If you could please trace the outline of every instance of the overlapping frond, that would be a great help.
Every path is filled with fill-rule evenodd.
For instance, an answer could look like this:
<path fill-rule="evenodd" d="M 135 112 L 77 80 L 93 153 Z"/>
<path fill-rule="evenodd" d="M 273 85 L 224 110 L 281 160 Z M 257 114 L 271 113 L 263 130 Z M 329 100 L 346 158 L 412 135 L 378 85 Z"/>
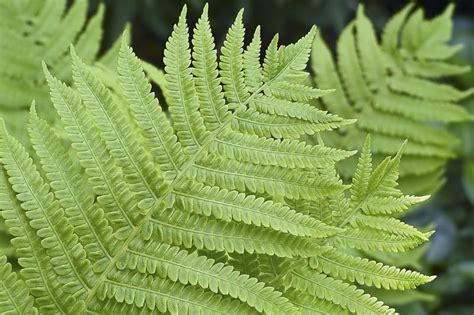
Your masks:
<path fill-rule="evenodd" d="M 456 155 L 453 149 L 459 141 L 444 127 L 445 123 L 472 121 L 472 115 L 457 103 L 473 94 L 473 89 L 462 91 L 438 80 L 443 78 L 464 73 L 469 70 L 469 66 L 455 65 L 448 60 L 460 49 L 459 45 L 449 45 L 452 31 L 452 16 L 453 5 L 449 5 L 443 14 L 430 20 L 424 18 L 422 9 L 414 9 L 410 3 L 386 24 L 379 43 L 371 22 L 365 15 L 362 4 L 358 9 L 356 18 L 344 29 L 338 41 L 336 62 L 322 39 L 318 37 L 313 45 L 312 66 L 316 74 L 315 81 L 320 88 L 336 88 L 337 92 L 327 96 L 322 101 L 323 107 L 346 118 L 356 118 L 358 123 L 345 129 L 344 134 L 339 137 L 332 135 L 327 137 L 328 144 L 337 144 L 348 149 L 355 149 L 361 146 L 361 134 L 370 133 L 373 139 L 373 148 L 377 159 L 386 154 L 394 154 L 401 143 L 407 138 L 409 143 L 405 152 L 406 159 L 401 163 L 401 184 L 404 192 L 412 194 L 427 194 L 435 191 L 443 185 L 443 174 L 447 161 Z M 340 169 L 344 176 L 349 177 L 356 161 L 352 160 L 342 165 Z"/>
<path fill-rule="evenodd" d="M 344 280 L 393 289 L 413 288 L 432 279 L 417 273 L 385 266 L 342 252 L 350 247 L 394 251 L 406 250 L 426 241 L 429 236 L 385 214 L 402 211 L 423 198 L 403 196 L 397 189 L 398 169 L 401 154 L 386 159 L 372 170 L 369 139 L 351 187 L 344 185 L 336 172 L 335 163 L 355 153 L 328 147 L 321 141 L 313 145 L 305 136 L 340 127 L 352 122 L 316 108 L 310 101 L 331 91 L 306 86 L 308 75 L 305 69 L 316 32 L 314 28 L 297 43 L 279 47 L 275 36 L 260 63 L 261 42 L 258 28 L 249 46 L 244 45 L 245 32 L 241 11 L 230 28 L 218 59 L 208 19 L 206 6 L 196 26 L 191 43 L 184 8 L 166 46 L 163 89 L 170 113 L 165 113 L 152 92 L 141 63 L 124 40 L 119 44 L 117 74 L 87 66 L 78 47 L 71 48 L 73 88 L 64 83 L 43 64 L 52 102 L 61 120 L 61 127 L 53 128 L 37 115 L 35 104 L 31 108 L 28 130 L 34 153 L 32 157 L 2 125 L 0 132 L 0 208 L 19 258 L 21 280 L 7 267 L 0 271 L 0 309 L 73 314 L 88 313 L 253 314 L 345 313 L 394 314 L 393 310 Z M 374 80 L 378 77 L 377 69 L 371 69 Z"/>

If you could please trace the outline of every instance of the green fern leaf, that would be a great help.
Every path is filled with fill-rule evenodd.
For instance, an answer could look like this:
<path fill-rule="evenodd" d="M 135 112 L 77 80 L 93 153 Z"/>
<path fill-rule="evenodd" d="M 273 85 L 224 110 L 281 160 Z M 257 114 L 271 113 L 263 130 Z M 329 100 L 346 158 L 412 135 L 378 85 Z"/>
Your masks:
<path fill-rule="evenodd" d="M 386 24 L 379 44 L 372 23 L 365 15 L 363 6 L 358 7 L 356 19 L 347 26 L 340 35 L 337 45 L 337 61 L 333 58 L 330 51 L 319 36 L 313 46 L 312 67 L 316 75 L 315 82 L 322 89 L 337 88 L 336 92 L 322 99 L 323 107 L 346 118 L 355 118 L 359 123 L 344 128 L 345 132 L 339 136 L 322 134 L 330 145 L 337 145 L 347 149 L 356 149 L 362 146 L 361 137 L 368 133 L 372 135 L 374 151 L 381 154 L 395 154 L 403 141 L 408 140 L 405 153 L 410 163 L 402 162 L 400 168 L 402 189 L 405 193 L 416 194 L 430 194 L 440 188 L 444 182 L 443 175 L 447 161 L 455 156 L 454 149 L 458 143 L 457 139 L 444 127 L 442 123 L 461 122 L 473 120 L 472 115 L 457 103 L 473 94 L 473 89 L 461 91 L 448 84 L 436 82 L 439 78 L 465 73 L 470 67 L 453 65 L 449 60 L 461 47 L 449 45 L 452 31 L 452 16 L 453 6 L 449 5 L 443 14 L 430 20 L 425 19 L 421 9 L 413 11 L 413 5 L 409 4 Z M 340 166 L 341 172 L 347 177 L 354 171 L 355 159 Z M 429 167 L 424 163 L 428 158 L 431 162 Z"/>
<path fill-rule="evenodd" d="M 198 256 L 196 252 L 189 254 L 181 250 L 177 247 L 171 247 L 165 244 L 158 244 L 154 242 L 145 243 L 138 241 L 131 243 L 127 252 L 117 263 L 117 267 L 122 270 L 126 268 L 130 270 L 137 270 L 142 273 L 149 274 L 156 274 L 163 278 L 168 278 L 174 282 L 179 282 L 183 284 L 198 285 L 215 293 L 220 293 L 237 298 L 255 308 L 260 312 L 264 311 L 267 313 L 277 313 L 283 311 L 295 311 L 284 299 L 280 298 L 281 293 L 275 291 L 271 288 L 266 288 L 264 283 L 260 282 L 256 279 L 243 275 L 222 263 L 216 265 L 214 261 L 203 256 Z"/>
<path fill-rule="evenodd" d="M 261 65 L 259 29 L 244 50 L 245 33 L 241 10 L 226 36 L 219 60 L 208 19 L 207 5 L 195 28 L 190 48 L 185 6 L 166 45 L 164 74 L 139 60 L 124 39 L 116 46 L 117 74 L 103 65 L 87 66 L 84 61 L 93 61 L 87 47 L 98 34 L 92 30 L 71 49 L 73 88 L 53 76 L 45 62 L 43 67 L 51 98 L 61 123 L 53 128 L 36 113 L 36 105 L 31 106 L 28 130 L 33 156 L 2 125 L 0 129 L 0 210 L 19 259 L 20 270 L 18 275 L 7 265 L 0 270 L 0 308 L 1 312 L 78 314 L 127 313 L 213 314 L 218 313 L 243 314 L 263 313 L 268 314 L 330 313 L 393 314 L 394 310 L 345 281 L 390 288 L 412 288 L 432 279 L 418 273 L 385 266 L 343 252 L 348 249 L 376 249 L 388 252 L 402 251 L 427 241 L 429 235 L 386 215 L 403 211 L 425 198 L 402 195 L 397 186 L 401 153 L 383 160 L 372 170 L 372 157 L 368 138 L 352 185 L 344 185 L 334 165 L 355 153 L 325 146 L 321 137 L 315 145 L 306 137 L 353 123 L 315 107 L 308 103 L 328 93 L 330 89 L 321 90 L 306 86 L 308 75 L 305 69 L 316 32 L 314 28 L 297 43 L 279 47 L 274 36 Z M 165 112 L 152 92 L 144 68 L 160 82 L 170 112 Z M 62 8 L 47 3 L 52 15 L 60 15 Z M 71 15 L 66 20 L 78 26 L 82 20 Z M 48 31 L 47 24 L 35 29 L 40 34 Z M 407 152 L 426 149 L 407 145 Z M 84 4 L 77 4 L 70 10 L 79 10 Z M 361 20 L 363 28 L 368 29 L 367 21 Z M 110 64 L 113 58 L 109 54 L 105 63 Z"/>
<path fill-rule="evenodd" d="M 307 315 L 314 314 L 328 314 L 326 315 L 334 314 L 347 315 L 352 314 L 349 310 L 345 308 L 333 303 L 323 299 L 318 298 L 313 296 L 301 294 L 301 292 L 294 289 L 292 289 L 285 292 L 285 296 L 289 298 L 292 302 L 294 304 L 300 308 L 301 314 Z"/>

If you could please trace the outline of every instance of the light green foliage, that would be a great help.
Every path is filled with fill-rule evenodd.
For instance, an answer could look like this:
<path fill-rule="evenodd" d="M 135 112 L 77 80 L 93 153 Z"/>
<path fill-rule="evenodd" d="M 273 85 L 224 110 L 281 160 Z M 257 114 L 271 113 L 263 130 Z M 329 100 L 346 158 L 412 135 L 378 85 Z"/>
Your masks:
<path fill-rule="evenodd" d="M 7 263 L 7 260 L 5 256 L 0 256 L 0 312 L 3 314 L 38 314 L 37 309 L 33 306 L 34 300 L 23 280 L 18 279 L 16 272 L 12 272 L 12 268 L 11 264 Z"/>
<path fill-rule="evenodd" d="M 28 109 L 32 101 L 35 100 L 39 111 L 51 121 L 54 114 L 49 98 L 47 85 L 41 67 L 41 61 L 46 62 L 54 74 L 62 80 L 71 81 L 71 70 L 69 52 L 70 45 L 74 44 L 75 48 L 86 63 L 96 62 L 102 39 L 102 24 L 104 16 L 104 6 L 100 5 L 92 17 L 87 20 L 88 6 L 88 1 L 73 1 L 71 6 L 67 8 L 67 0 L 28 0 L 24 1 L 8 0 L 0 0 L 0 80 L 0 111 L 2 115 L 14 134 L 19 137 L 22 142 L 27 143 L 23 126 L 28 122 Z M 101 57 L 100 62 L 107 65 L 112 65 L 120 43 Z"/>
<path fill-rule="evenodd" d="M 329 50 L 319 36 L 315 42 L 312 55 L 312 66 L 316 75 L 315 82 L 320 88 L 336 88 L 336 92 L 329 95 L 322 100 L 323 107 L 345 118 L 356 118 L 359 122 L 344 129 L 343 136 L 332 132 L 325 137 L 326 142 L 348 149 L 356 149 L 361 147 L 364 134 L 371 133 L 373 140 L 374 157 L 378 162 L 387 154 L 395 154 L 402 141 L 408 139 L 400 171 L 402 191 L 412 194 L 426 194 L 435 192 L 444 182 L 444 171 L 447 161 L 455 156 L 455 147 L 459 142 L 445 127 L 446 123 L 469 121 L 473 118 L 465 109 L 456 103 L 472 94 L 473 90 L 461 91 L 448 84 L 440 82 L 439 79 L 464 73 L 469 70 L 469 66 L 454 65 L 448 61 L 461 47 L 447 44 L 451 38 L 453 5 L 448 6 L 444 13 L 430 20 L 424 19 L 422 9 L 413 10 L 413 5 L 409 4 L 386 24 L 379 44 L 372 23 L 365 15 L 362 4 L 358 9 L 356 18 L 342 31 L 337 44 L 337 56 L 333 58 Z M 354 168 L 355 160 L 347 160 L 341 168 L 342 174 L 350 178 Z"/>
<path fill-rule="evenodd" d="M 166 45 L 164 88 L 170 117 L 162 109 L 145 76 L 142 64 L 124 40 L 120 47 L 117 72 L 118 80 L 111 85 L 113 93 L 96 73 L 81 60 L 79 50 L 71 49 L 74 87 L 70 87 L 51 74 L 43 63 L 52 101 L 61 120 L 62 130 L 54 130 L 31 108 L 28 129 L 36 162 L 2 123 L 0 135 L 0 209 L 15 246 L 21 268 L 17 276 L 8 265 L 0 270 L 0 311 L 13 313 L 111 314 L 201 314 L 218 313 L 241 314 L 263 313 L 270 314 L 395 314 L 394 310 L 364 292 L 357 284 L 393 289 L 410 289 L 430 281 L 430 277 L 353 256 L 345 251 L 350 248 L 396 252 L 408 250 L 426 241 L 429 235 L 389 216 L 425 199 L 402 195 L 396 186 L 401 152 L 372 169 L 369 139 L 366 143 L 352 186 L 343 185 L 335 169 L 335 163 L 354 153 L 306 143 L 300 137 L 340 127 L 351 122 L 308 105 L 310 100 L 328 92 L 303 85 L 309 76 L 305 71 L 316 32 L 314 28 L 295 44 L 278 47 L 276 36 L 260 64 L 260 42 L 258 30 L 249 46 L 244 48 L 245 33 L 241 11 L 229 31 L 218 59 L 208 19 L 206 6 L 195 28 L 190 49 L 185 7 Z M 58 133 L 66 133 L 66 141 L 59 138 Z"/>
<path fill-rule="evenodd" d="M 54 122 L 57 118 L 49 96 L 49 90 L 44 75 L 41 64 L 43 60 L 57 77 L 66 82 L 72 82 L 71 59 L 68 51 L 72 43 L 85 62 L 96 64 L 96 72 L 103 72 L 108 67 L 116 68 L 116 63 L 120 41 L 98 59 L 103 31 L 102 27 L 104 16 L 104 6 L 100 5 L 95 13 L 88 19 L 88 1 L 72 1 L 69 5 L 67 0 L 29 0 L 25 1 L 7 0 L 0 0 L 0 113 L 12 134 L 30 151 L 30 145 L 25 128 L 28 122 L 28 108 L 34 100 L 40 116 L 45 118 L 50 122 Z M 5 255 L 12 256 L 14 251 L 8 243 L 8 236 L 4 234 L 3 223 L 0 223 L 0 253 Z"/>

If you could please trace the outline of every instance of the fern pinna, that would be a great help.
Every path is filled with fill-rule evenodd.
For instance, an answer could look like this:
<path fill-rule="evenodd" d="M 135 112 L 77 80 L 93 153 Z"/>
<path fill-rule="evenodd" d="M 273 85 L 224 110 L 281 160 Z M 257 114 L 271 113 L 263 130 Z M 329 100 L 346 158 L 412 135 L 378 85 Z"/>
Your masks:
<path fill-rule="evenodd" d="M 146 313 L 196 314 L 220 313 L 249 314 L 261 312 L 269 314 L 327 313 L 394 314 L 394 310 L 362 291 L 356 284 L 393 289 L 413 288 L 432 279 L 419 273 L 388 266 L 349 254 L 344 248 L 398 252 L 410 249 L 427 240 L 428 235 L 389 216 L 425 199 L 402 195 L 396 188 L 400 154 L 386 159 L 373 170 L 368 140 L 361 157 L 358 169 L 349 192 L 335 173 L 335 163 L 353 153 L 303 142 L 298 137 L 336 128 L 350 122 L 309 105 L 308 101 L 328 92 L 303 85 L 308 75 L 305 71 L 315 33 L 315 28 L 295 44 L 278 47 L 278 37 L 274 38 L 266 51 L 262 67 L 260 60 L 260 35 L 257 29 L 250 44 L 244 49 L 244 30 L 241 11 L 228 32 L 218 62 L 206 7 L 193 32 L 191 51 L 189 46 L 185 7 L 167 43 L 164 57 L 166 85 L 165 94 L 171 118 L 160 107 L 143 72 L 141 63 L 126 44 L 122 43 L 118 60 L 118 80 L 123 98 L 111 93 L 72 50 L 74 89 L 51 75 L 44 64 L 52 99 L 69 142 L 60 141 L 55 132 L 31 108 L 29 133 L 38 161 L 38 167 L 22 146 L 2 127 L 0 142 L 2 214 L 11 233 L 21 267 L 18 277 L 7 264 L 0 271 L 0 313 L 38 313 L 116 313 L 123 314 Z M 76 154 L 69 154 L 69 145 Z"/>
<path fill-rule="evenodd" d="M 462 107 L 455 103 L 472 94 L 473 90 L 461 91 L 448 84 L 437 82 L 439 79 L 468 72 L 470 67 L 453 64 L 448 61 L 461 48 L 459 45 L 451 46 L 447 43 L 451 39 L 453 5 L 449 5 L 443 14 L 430 20 L 424 19 L 422 9 L 413 10 L 413 4 L 409 4 L 386 24 L 379 44 L 372 24 L 364 13 L 363 7 L 359 6 L 356 18 L 342 31 L 337 44 L 337 61 L 335 62 L 322 39 L 318 37 L 314 44 L 312 64 L 316 76 L 315 81 L 320 88 L 335 88 L 337 91 L 322 100 L 324 107 L 337 114 L 347 118 L 356 118 L 358 123 L 348 128 L 339 137 L 336 133 L 328 134 L 327 141 L 348 149 L 360 147 L 365 133 L 371 133 L 374 144 L 374 151 L 378 160 L 386 154 L 395 154 L 399 146 L 405 139 L 409 140 L 405 150 L 405 157 L 401 165 L 401 183 L 403 192 L 414 194 L 426 194 L 435 192 L 444 183 L 444 171 L 447 161 L 455 156 L 455 147 L 459 140 L 444 128 L 443 124 L 472 120 L 472 116 Z M 353 163 L 347 163 L 347 167 L 340 168 L 346 177 L 350 175 Z"/>

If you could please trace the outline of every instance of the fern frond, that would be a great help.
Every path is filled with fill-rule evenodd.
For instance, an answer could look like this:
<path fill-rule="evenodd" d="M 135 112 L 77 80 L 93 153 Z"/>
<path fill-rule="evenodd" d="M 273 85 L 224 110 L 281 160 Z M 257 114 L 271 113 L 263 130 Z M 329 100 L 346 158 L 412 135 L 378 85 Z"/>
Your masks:
<path fill-rule="evenodd" d="M 391 18 L 386 24 L 383 30 L 382 35 L 382 47 L 386 50 L 394 53 L 398 50 L 399 36 L 399 32 L 406 20 L 414 6 L 414 5 L 410 3 L 405 6 L 404 8 L 394 15 Z"/>
<path fill-rule="evenodd" d="M 243 162 L 250 162 L 263 165 L 278 165 L 290 168 L 318 168 L 331 165 L 335 162 L 342 160 L 352 155 L 355 152 L 344 151 L 333 148 L 318 145 L 312 146 L 302 141 L 286 139 L 280 140 L 239 133 L 231 130 L 227 130 L 217 136 L 216 140 L 209 147 L 211 153 L 220 155 Z"/>
<path fill-rule="evenodd" d="M 370 251 L 377 251 L 398 252 L 412 249 L 425 242 L 431 233 L 426 233 L 421 235 L 407 237 L 407 236 L 393 234 L 388 232 L 372 229 L 347 228 L 344 233 L 334 236 L 329 239 L 329 244 L 330 244 L 338 248 L 352 248 Z"/>
<path fill-rule="evenodd" d="M 241 253 L 247 252 L 274 255 L 281 257 L 310 257 L 319 251 L 319 247 L 312 243 L 309 239 L 275 231 L 270 229 L 258 228 L 251 225 L 244 225 L 231 222 L 226 222 L 210 219 L 206 217 L 179 212 L 172 213 L 166 212 L 161 215 L 157 214 L 152 217 L 145 228 L 159 240 L 169 244 L 181 245 L 187 248 L 209 249 L 215 251 L 221 251 Z"/>
<path fill-rule="evenodd" d="M 262 67 L 260 63 L 261 40 L 260 35 L 260 27 L 257 27 L 254 33 L 251 43 L 247 47 L 243 55 L 243 66 L 245 79 L 245 83 L 251 93 L 256 91 L 263 83 L 263 78 Z"/>
<path fill-rule="evenodd" d="M 262 72 L 263 70 L 264 81 L 267 82 L 273 78 L 276 74 L 278 70 L 280 63 L 278 56 L 278 47 L 279 35 L 275 34 L 266 50 L 264 58 L 263 67 Z"/>
<path fill-rule="evenodd" d="M 456 144 L 458 141 L 456 137 L 444 129 L 442 129 L 422 124 L 420 126 L 419 122 L 394 115 L 373 110 L 375 111 L 367 111 L 358 121 L 359 127 L 362 129 L 372 133 L 378 133 L 399 138 L 413 139 L 414 142 L 421 144 L 430 144 L 443 147 L 447 147 L 451 144 Z"/>
<path fill-rule="evenodd" d="M 362 207 L 362 211 L 367 214 L 375 215 L 378 214 L 386 214 L 402 213 L 414 205 L 422 202 L 428 199 L 429 196 L 420 197 L 410 196 L 403 196 L 399 197 L 391 197 L 379 198 L 375 197 L 371 199 L 370 203 L 367 204 Z"/>
<path fill-rule="evenodd" d="M 358 215 L 355 221 L 357 226 L 365 226 L 375 230 L 384 231 L 395 235 L 399 235 L 411 238 L 418 238 L 423 240 L 427 240 L 426 235 L 421 232 L 415 228 L 395 218 L 389 217 L 380 217 L 374 216 Z"/>
<path fill-rule="evenodd" d="M 355 172 L 354 176 L 352 180 L 351 191 L 351 203 L 353 207 L 361 204 L 368 193 L 369 183 L 370 178 L 372 171 L 372 158 L 370 150 L 370 136 L 367 136 L 358 162 L 358 166 Z"/>
<path fill-rule="evenodd" d="M 290 289 L 285 292 L 285 296 L 288 297 L 293 304 L 299 307 L 301 314 L 305 315 L 316 314 L 324 314 L 328 315 L 333 314 L 348 315 L 352 314 L 349 310 L 342 307 L 329 301 L 312 296 L 303 294 L 299 291 L 294 289 Z"/>
<path fill-rule="evenodd" d="M 99 135 L 88 112 L 86 111 L 78 93 L 55 78 L 45 69 L 46 76 L 51 89 L 51 96 L 54 105 L 65 126 L 66 131 L 72 143 L 72 147 L 78 155 L 78 159 L 89 178 L 89 182 L 93 188 L 94 192 L 97 196 L 98 205 L 103 208 L 106 214 L 113 219 L 115 231 L 119 231 L 120 234 L 125 235 L 130 232 L 139 215 L 131 202 L 132 195 L 128 186 L 123 179 L 123 174 L 111 157 L 107 155 L 107 149 L 105 144 Z"/>
<path fill-rule="evenodd" d="M 358 39 L 356 43 L 360 62 L 365 77 L 370 89 L 373 90 L 377 89 L 379 82 L 385 80 L 385 70 L 383 64 L 383 56 L 378 44 L 374 28 L 371 22 L 365 15 L 363 5 L 359 5 L 356 18 L 354 24 Z"/>
<path fill-rule="evenodd" d="M 364 148 L 359 159 L 354 177 L 352 182 L 350 203 L 342 209 L 343 211 L 339 214 L 340 225 L 344 226 L 348 223 L 353 221 L 359 212 L 366 207 L 371 205 L 371 202 L 374 198 L 379 201 L 384 198 L 396 198 L 402 195 L 398 188 L 399 167 L 403 145 L 394 158 L 386 157 L 372 172 L 372 156 L 370 151 L 370 135 L 365 140 Z M 340 199 L 344 199 L 344 196 L 339 196 Z"/>
<path fill-rule="evenodd" d="M 264 97 L 255 97 L 253 101 L 248 106 L 261 113 L 294 118 L 308 122 L 316 123 L 320 124 L 329 121 L 341 121 L 333 116 L 324 111 L 319 110 L 308 104 L 294 102 L 283 100 L 276 100 L 270 97 L 262 96 Z"/>
<path fill-rule="evenodd" d="M 225 102 L 218 70 L 217 57 L 214 41 L 208 19 L 208 7 L 206 3 L 201 17 L 196 26 L 192 42 L 194 47 L 193 52 L 193 73 L 196 77 L 196 89 L 198 94 L 200 107 L 204 120 L 210 131 L 217 129 L 228 117 L 229 113 Z"/>
<path fill-rule="evenodd" d="M 76 234 L 80 237 L 85 250 L 91 259 L 91 262 L 99 265 L 110 259 L 111 254 L 117 245 L 115 241 L 108 236 L 111 231 L 108 221 L 104 218 L 104 214 L 103 210 L 94 205 L 94 196 L 91 188 L 82 176 L 82 171 L 78 165 L 74 165 L 74 161 L 69 157 L 66 149 L 45 121 L 38 117 L 34 105 L 31 111 L 29 128 L 30 138 L 36 153 L 40 159 L 41 164 L 46 176 L 50 182 L 51 187 L 59 203 L 67 214 L 69 223 L 73 226 Z"/>
<path fill-rule="evenodd" d="M 212 186 L 217 186 L 233 190 L 243 191 L 247 190 L 253 193 L 268 193 L 272 195 L 278 195 L 293 199 L 297 199 L 301 198 L 312 199 L 326 195 L 336 190 L 344 188 L 341 181 L 336 178 L 326 177 L 325 176 L 313 177 L 311 172 L 303 171 L 300 173 L 295 173 L 288 169 L 277 166 L 262 166 L 249 163 L 244 163 L 212 156 L 205 156 L 202 160 L 196 161 L 196 165 L 190 171 L 190 177 Z"/>
<path fill-rule="evenodd" d="M 436 100 L 432 101 L 433 100 L 418 99 L 394 93 L 388 92 L 387 94 L 378 94 L 373 104 L 375 108 L 381 111 L 389 113 L 398 114 L 410 119 L 418 121 L 434 121 L 432 120 L 443 122 L 458 122 L 468 120 L 470 119 L 468 112 L 463 108 L 453 103 Z M 432 131 L 437 129 L 431 129 Z"/>
<path fill-rule="evenodd" d="M 429 236 L 386 214 L 403 211 L 423 198 L 402 195 L 397 186 L 401 154 L 384 159 L 372 171 L 369 139 L 366 145 L 356 177 L 350 186 L 344 185 L 334 165 L 355 152 L 326 147 L 320 136 L 316 145 L 307 136 L 353 123 L 317 108 L 308 103 L 330 92 L 329 86 L 322 90 L 307 86 L 308 74 L 305 69 L 316 32 L 314 28 L 297 43 L 279 47 L 277 35 L 272 41 L 261 65 L 259 29 L 247 47 L 241 11 L 227 35 L 218 60 L 206 7 L 195 28 L 190 46 L 185 6 L 166 46 L 164 74 L 138 60 L 124 38 L 114 45 L 114 55 L 107 55 L 103 65 L 87 66 L 84 61 L 91 60 L 87 42 L 97 37 L 97 31 L 89 30 L 71 51 L 73 88 L 64 83 L 43 66 L 52 102 L 62 123 L 53 128 L 37 114 L 35 104 L 31 109 L 28 131 L 35 159 L 2 126 L 0 134 L 0 210 L 19 257 L 21 281 L 7 268 L 0 271 L 0 290 L 0 309 L 63 314 L 142 313 L 197 314 L 218 313 L 244 314 L 331 313 L 394 314 L 392 310 L 354 286 L 328 276 L 391 288 L 414 287 L 432 279 L 421 275 L 366 261 L 361 258 L 334 255 L 342 266 L 329 268 L 329 247 L 401 251 L 424 242 Z M 166 113 L 151 91 L 147 75 L 157 79 L 170 111 Z M 435 158 L 447 152 L 418 144 L 407 146 L 407 152 L 431 151 Z M 322 273 L 311 268 L 321 257 L 327 257 Z M 47 2 L 54 17 L 63 11 Z M 117 74 L 105 66 L 117 62 Z M 34 31 L 41 33 L 48 31 L 46 23 Z M 378 150 L 373 163 L 379 161 L 383 150 Z M 367 29 L 369 21 L 361 20 L 362 28 Z M 84 4 L 74 4 L 75 11 Z"/>
<path fill-rule="evenodd" d="M 243 10 L 240 10 L 233 24 L 227 33 L 221 52 L 220 66 L 222 81 L 224 87 L 225 95 L 230 105 L 228 106 L 238 107 L 246 102 L 249 96 L 249 93 L 245 81 L 243 69 L 243 50 L 245 30 L 243 24 L 242 18 L 243 14 Z"/>
<path fill-rule="evenodd" d="M 248 110 L 238 112 L 232 124 L 232 127 L 237 130 L 250 134 L 256 135 L 260 137 L 275 138 L 283 138 L 296 139 L 305 134 L 313 135 L 321 131 L 331 130 L 353 122 L 343 120 L 337 116 L 333 117 L 329 116 L 318 124 L 315 124 L 301 119 L 275 115 L 259 112 L 251 108 L 247 109 Z"/>
<path fill-rule="evenodd" d="M 337 73 L 336 65 L 329 49 L 321 39 L 320 34 L 317 34 L 313 46 L 313 50 L 311 56 L 311 64 L 313 71 L 317 73 L 320 71 L 325 74 L 324 78 L 318 78 L 318 87 L 325 89 L 333 88 L 337 91 L 343 91 L 343 83 Z M 340 113 L 341 117 L 354 117 L 355 113 L 345 93 L 339 93 L 337 92 L 328 94 L 324 99 L 324 103 L 329 111 L 333 113 L 337 111 Z M 315 45 L 317 45 L 317 53 L 315 53 Z"/>
<path fill-rule="evenodd" d="M 13 236 L 12 243 L 15 247 L 21 269 L 20 274 L 24 279 L 28 287 L 34 295 L 35 299 L 35 305 L 40 311 L 47 312 L 55 312 L 59 311 L 64 312 L 81 309 L 75 298 L 63 291 L 61 285 L 55 277 L 51 277 L 48 275 L 56 275 L 45 248 L 41 247 L 41 239 L 36 233 L 35 229 L 29 225 L 29 220 L 22 208 L 7 180 L 6 171 L 2 165 L 0 176 L 0 186 L 2 194 L 2 199 L 1 208 L 3 217 L 11 235 Z M 9 304 L 8 299 L 2 299 L 2 303 Z"/>
<path fill-rule="evenodd" d="M 158 311 L 163 313 L 168 312 L 172 314 L 215 313 L 224 312 L 232 314 L 255 313 L 249 306 L 230 299 L 225 299 L 208 291 L 195 288 L 191 286 L 185 286 L 180 283 L 145 274 L 119 271 L 115 270 L 110 273 L 110 277 L 103 282 L 98 289 L 97 296 L 100 300 L 113 299 L 119 303 L 132 304 L 143 310 L 145 308 L 151 312 Z"/>
<path fill-rule="evenodd" d="M 30 144 L 25 137 L 25 126 L 28 121 L 28 111 L 30 103 L 35 100 L 38 112 L 50 122 L 55 122 L 57 118 L 48 95 L 48 88 L 42 72 L 41 61 L 46 62 L 54 74 L 67 82 L 71 82 L 71 69 L 68 51 L 70 45 L 74 44 L 77 50 L 86 61 L 92 63 L 98 61 L 102 37 L 102 25 L 105 9 L 103 5 L 98 5 L 96 12 L 91 12 L 88 1 L 54 1 L 49 0 L 27 1 L 20 2 L 12 0 L 4 0 L 0 5 L 0 36 L 2 40 L 0 44 L 0 92 L 3 96 L 0 102 L 0 111 L 10 131 L 32 153 Z M 111 49 L 100 56 L 100 60 L 116 58 L 115 52 Z M 11 247 L 7 251 L 13 251 Z"/>
<path fill-rule="evenodd" d="M 141 199 L 139 206 L 142 209 L 146 209 L 153 201 L 163 188 L 163 180 L 162 175 L 155 169 L 154 164 L 150 157 L 142 146 L 137 140 L 131 127 L 127 122 L 126 114 L 112 100 L 112 96 L 103 84 L 95 78 L 72 50 L 73 70 L 73 78 L 82 99 L 87 110 L 91 113 L 100 134 L 111 154 L 118 162 L 124 173 L 126 179 L 129 183 L 132 191 L 136 192 Z"/>
<path fill-rule="evenodd" d="M 432 158 L 436 158 L 442 162 L 447 159 L 455 157 L 454 152 L 449 148 L 445 148 L 435 145 L 415 143 L 413 141 L 406 144 L 404 148 L 405 156 L 408 159 L 417 159 L 417 156 L 423 155 Z M 384 156 L 398 151 L 400 147 L 400 138 L 381 134 L 371 134 L 372 144 L 372 150 Z M 336 141 L 342 140 L 343 146 L 346 147 L 350 143 L 356 144 L 361 147 L 363 146 L 363 140 L 367 134 L 361 130 L 353 130 L 344 140 L 337 136 L 330 139 Z M 405 175 L 409 174 L 414 171 L 412 170 L 404 168 Z M 403 168 L 403 162 L 401 166 Z"/>
<path fill-rule="evenodd" d="M 363 71 L 359 60 L 358 60 L 356 43 L 353 38 L 354 29 L 355 27 L 353 23 L 350 23 L 342 32 L 337 43 L 337 63 L 339 72 L 345 89 L 340 91 L 345 91 L 352 102 L 353 106 L 359 109 L 367 105 L 372 96 L 363 76 Z M 319 43 L 315 43 L 313 50 L 317 48 Z M 316 72 L 318 70 L 313 67 Z M 322 59 L 320 62 L 324 62 Z M 313 60 L 317 58 L 316 56 Z"/>
<path fill-rule="evenodd" d="M 184 7 L 181 13 L 178 24 L 174 28 L 173 32 L 167 43 L 164 56 L 166 85 L 165 94 L 170 113 L 173 115 L 173 126 L 182 145 L 185 153 L 190 154 L 195 153 L 203 143 L 206 133 L 201 115 L 198 110 L 199 106 L 198 98 L 190 66 L 191 54 L 189 48 L 188 38 L 189 36 L 186 21 L 186 7 Z"/>
<path fill-rule="evenodd" d="M 344 128 L 345 132 L 338 137 L 333 135 L 324 138 L 331 145 L 337 144 L 349 150 L 362 146 L 360 137 L 368 133 L 372 135 L 374 152 L 384 154 L 395 154 L 403 141 L 409 140 L 405 153 L 411 163 L 401 164 L 401 181 L 404 193 L 417 194 L 431 194 L 444 183 L 443 175 L 446 163 L 455 156 L 454 149 L 458 143 L 455 137 L 444 127 L 444 123 L 461 122 L 473 120 L 472 115 L 456 103 L 474 94 L 472 89 L 461 91 L 448 84 L 435 81 L 440 78 L 465 73 L 470 67 L 453 65 L 448 59 L 459 50 L 460 46 L 449 46 L 452 29 L 451 17 L 453 6 L 448 6 L 444 13 L 430 20 L 425 19 L 421 9 L 413 11 L 413 5 L 409 4 L 386 24 L 379 44 L 371 21 L 365 16 L 363 6 L 359 6 L 355 20 L 348 24 L 339 37 L 337 45 L 336 62 L 322 39 L 318 36 L 313 46 L 312 67 L 316 74 L 315 81 L 318 87 L 326 89 L 335 87 L 338 91 L 322 99 L 323 107 L 347 118 L 357 119 L 358 124 Z M 347 162 L 343 173 L 350 174 L 355 169 L 354 163 Z M 426 168 L 421 172 L 427 158 L 433 162 L 430 169 Z M 431 185 L 418 185 L 422 180 Z"/>
<path fill-rule="evenodd" d="M 331 89 L 325 90 L 316 89 L 312 87 L 300 84 L 296 84 L 285 82 L 279 82 L 272 85 L 265 90 L 267 94 L 272 95 L 278 98 L 287 100 L 304 102 L 312 99 L 316 99 L 335 91 Z"/>
<path fill-rule="evenodd" d="M 397 92 L 407 94 L 421 99 L 443 101 L 459 101 L 470 96 L 474 93 L 474 89 L 471 89 L 463 91 L 457 89 L 449 85 L 437 83 L 414 77 L 402 76 L 398 76 L 390 79 L 388 82 L 390 88 Z"/>

